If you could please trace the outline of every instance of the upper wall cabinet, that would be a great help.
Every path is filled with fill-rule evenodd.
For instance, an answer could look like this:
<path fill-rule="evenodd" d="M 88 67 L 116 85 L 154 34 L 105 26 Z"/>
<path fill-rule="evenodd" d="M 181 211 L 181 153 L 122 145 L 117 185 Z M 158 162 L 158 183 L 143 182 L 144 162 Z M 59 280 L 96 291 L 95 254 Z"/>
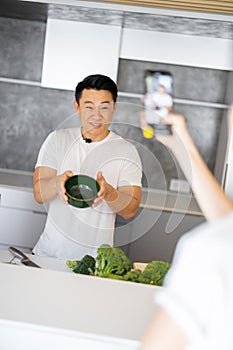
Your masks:
<path fill-rule="evenodd" d="M 117 77 L 120 44 L 121 30 L 120 26 L 97 24 L 63 20 L 53 19 L 49 18 L 47 24 L 43 65 L 42 78 L 42 86 L 45 87 L 69 90 L 74 90 L 77 83 L 90 74 L 94 74 L 98 73 L 107 75 L 116 81 Z"/>
<path fill-rule="evenodd" d="M 129 28 L 123 28 L 120 57 L 126 59 L 174 64 L 197 67 L 225 70 L 233 70 L 233 41 L 229 39 L 215 38 L 192 35 L 171 33 L 159 32 L 148 30 L 133 29 Z"/>

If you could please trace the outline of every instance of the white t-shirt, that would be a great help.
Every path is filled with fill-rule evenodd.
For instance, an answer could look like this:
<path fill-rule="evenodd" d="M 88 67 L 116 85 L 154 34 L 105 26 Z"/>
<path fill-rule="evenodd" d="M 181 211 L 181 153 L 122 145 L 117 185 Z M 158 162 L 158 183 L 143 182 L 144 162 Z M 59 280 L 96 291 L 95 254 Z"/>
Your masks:
<path fill-rule="evenodd" d="M 163 290 L 155 296 L 156 303 L 160 304 L 185 331 L 190 340 L 189 345 L 184 349 L 189 350 L 233 350 L 233 334 L 232 330 L 233 320 L 233 213 L 226 217 L 211 223 L 207 223 L 182 237 L 178 244 L 172 265 L 166 277 Z"/>
<path fill-rule="evenodd" d="M 86 143 L 81 134 L 81 130 L 76 128 L 57 130 L 49 135 L 43 144 L 39 153 L 36 167 L 40 166 L 44 166 L 56 169 L 58 175 L 70 170 L 75 174 L 86 174 L 96 179 L 97 171 L 101 170 L 107 182 L 115 188 L 123 186 L 141 186 L 141 163 L 136 147 L 119 136 L 112 132 L 103 140 L 99 142 Z M 78 208 L 64 204 L 58 197 L 49 203 L 47 222 L 43 232 L 33 251 L 36 255 L 57 257 L 63 259 L 78 259 L 87 254 L 96 255 L 96 249 L 103 243 L 113 244 L 114 227 L 116 214 L 112 211 L 105 201 L 95 208 Z"/>

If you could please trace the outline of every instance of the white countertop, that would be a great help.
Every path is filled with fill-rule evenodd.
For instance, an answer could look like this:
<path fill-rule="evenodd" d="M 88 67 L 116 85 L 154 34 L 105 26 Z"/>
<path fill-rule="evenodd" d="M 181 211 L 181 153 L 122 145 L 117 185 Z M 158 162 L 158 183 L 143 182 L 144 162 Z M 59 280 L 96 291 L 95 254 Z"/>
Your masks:
<path fill-rule="evenodd" d="M 25 254 L 34 262 L 44 269 L 51 270 L 68 272 L 72 272 L 70 268 L 67 267 L 66 262 L 65 260 L 56 259 L 48 257 L 42 257 L 34 255 L 29 254 L 26 252 Z M 7 250 L 0 250 L 0 262 L 7 263 L 9 263 L 13 257 L 13 255 Z M 12 261 L 11 265 L 17 265 L 22 266 L 27 268 L 26 266 L 22 264 L 18 258 L 16 258 Z"/>
<path fill-rule="evenodd" d="M 21 171 L 17 170 L 7 169 L 0 168 L 0 183 L 1 185 L 18 187 L 21 188 L 27 188 L 32 189 L 33 185 L 33 173 L 31 172 Z"/>
<path fill-rule="evenodd" d="M 33 349 L 56 350 L 64 349 L 64 341 L 68 346 L 69 350 L 78 349 L 104 349 L 109 350 L 138 349 L 141 338 L 155 308 L 153 301 L 154 295 L 161 287 L 140 284 L 136 283 L 75 274 L 67 268 L 64 261 L 54 259 L 32 256 L 33 260 L 44 268 L 37 268 L 0 263 L 1 286 L 0 291 L 0 339 L 4 339 L 7 349 L 19 349 L 29 350 L 33 344 Z M 7 251 L 0 251 L 0 261 L 9 262 L 12 255 Z M 27 336 L 23 346 L 18 342 L 25 331 Z M 56 346 L 46 346 L 48 339 L 55 341 Z M 14 331 L 15 337 L 9 335 Z"/>

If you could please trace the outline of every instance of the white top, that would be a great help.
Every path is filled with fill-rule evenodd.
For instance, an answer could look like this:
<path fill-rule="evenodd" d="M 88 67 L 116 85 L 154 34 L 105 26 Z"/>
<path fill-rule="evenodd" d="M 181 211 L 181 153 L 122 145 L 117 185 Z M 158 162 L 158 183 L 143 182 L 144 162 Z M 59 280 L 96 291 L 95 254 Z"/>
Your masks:
<path fill-rule="evenodd" d="M 49 135 L 42 146 L 39 154 L 36 166 L 45 166 L 56 169 L 58 175 L 70 170 L 75 174 L 86 174 L 96 179 L 97 171 L 101 170 L 107 182 L 115 188 L 123 186 L 141 186 L 141 163 L 136 147 L 119 136 L 112 132 L 103 140 L 99 142 L 86 143 L 82 137 L 80 129 L 73 128 L 69 129 L 56 130 Z M 95 208 L 76 208 L 70 205 L 66 205 L 58 197 L 49 203 L 48 216 L 44 231 L 33 250 L 34 253 L 43 256 L 50 256 L 65 259 L 77 259 L 86 254 L 95 255 L 96 249 L 103 243 L 113 244 L 114 227 L 116 214 L 112 211 L 105 201 Z"/>
<path fill-rule="evenodd" d="M 166 277 L 164 285 L 167 287 L 156 296 L 156 302 L 163 306 L 172 317 L 184 329 L 190 340 L 189 345 L 184 350 L 217 350 L 221 349 L 228 350 L 232 350 L 233 346 L 233 333 L 232 331 L 233 319 L 233 234 L 232 230 L 233 224 L 233 213 L 213 223 L 207 223 L 197 228 L 190 233 L 183 236 L 178 244 L 172 266 Z"/>

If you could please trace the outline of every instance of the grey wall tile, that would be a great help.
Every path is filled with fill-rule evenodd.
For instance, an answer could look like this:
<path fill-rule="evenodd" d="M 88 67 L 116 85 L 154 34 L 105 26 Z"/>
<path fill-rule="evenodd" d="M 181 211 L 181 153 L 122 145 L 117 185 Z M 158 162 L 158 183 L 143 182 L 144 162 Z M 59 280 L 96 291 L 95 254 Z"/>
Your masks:
<path fill-rule="evenodd" d="M 0 9 L 0 16 L 3 17 L 12 18 L 23 19 L 40 21 L 45 22 L 47 21 L 47 10 L 48 6 L 46 3 L 26 2 L 15 0 L 1 0 Z"/>
<path fill-rule="evenodd" d="M 174 16 L 157 15 L 151 14 L 133 13 L 129 13 L 125 12 L 124 15 L 124 27 L 129 28 L 162 32 L 181 34 L 201 36 L 216 38 L 233 39 L 233 24 L 232 22 L 192 18 L 189 18 Z"/>
<path fill-rule="evenodd" d="M 174 112 L 183 114 L 185 116 L 187 125 L 190 133 L 200 153 L 211 171 L 213 172 L 215 164 L 217 149 L 219 138 L 219 132 L 224 110 L 208 107 L 192 106 L 188 105 L 176 104 L 174 106 Z"/>
<path fill-rule="evenodd" d="M 157 70 L 168 71 L 173 75 L 174 81 L 174 98 L 193 100 L 216 103 L 224 103 L 229 72 L 225 71 L 176 65 L 148 62 L 120 59 L 118 74 L 118 86 L 120 91 L 144 94 L 144 78 L 145 70 Z"/>
<path fill-rule="evenodd" d="M 76 114 L 74 113 L 73 104 L 74 97 L 72 92 L 57 90 L 44 89 L 36 87 L 13 84 L 0 83 L 0 127 L 1 132 L 0 143 L 0 167 L 20 170 L 33 171 L 39 149 L 47 134 L 57 128 L 66 127 L 78 124 L 78 119 Z"/>
<path fill-rule="evenodd" d="M 48 17 L 58 19 L 76 21 L 94 23 L 104 24 L 111 25 L 117 25 L 121 26 L 122 24 L 123 12 L 119 11 L 100 9 L 85 7 L 70 6 L 62 5 L 56 5 L 50 4 L 48 12 Z"/>
<path fill-rule="evenodd" d="M 44 41 L 46 26 L 46 24 L 42 22 L 6 18 L 0 17 L 0 60 L 0 76 L 14 78 L 36 81 L 41 81 L 42 64 L 44 45 Z"/>

